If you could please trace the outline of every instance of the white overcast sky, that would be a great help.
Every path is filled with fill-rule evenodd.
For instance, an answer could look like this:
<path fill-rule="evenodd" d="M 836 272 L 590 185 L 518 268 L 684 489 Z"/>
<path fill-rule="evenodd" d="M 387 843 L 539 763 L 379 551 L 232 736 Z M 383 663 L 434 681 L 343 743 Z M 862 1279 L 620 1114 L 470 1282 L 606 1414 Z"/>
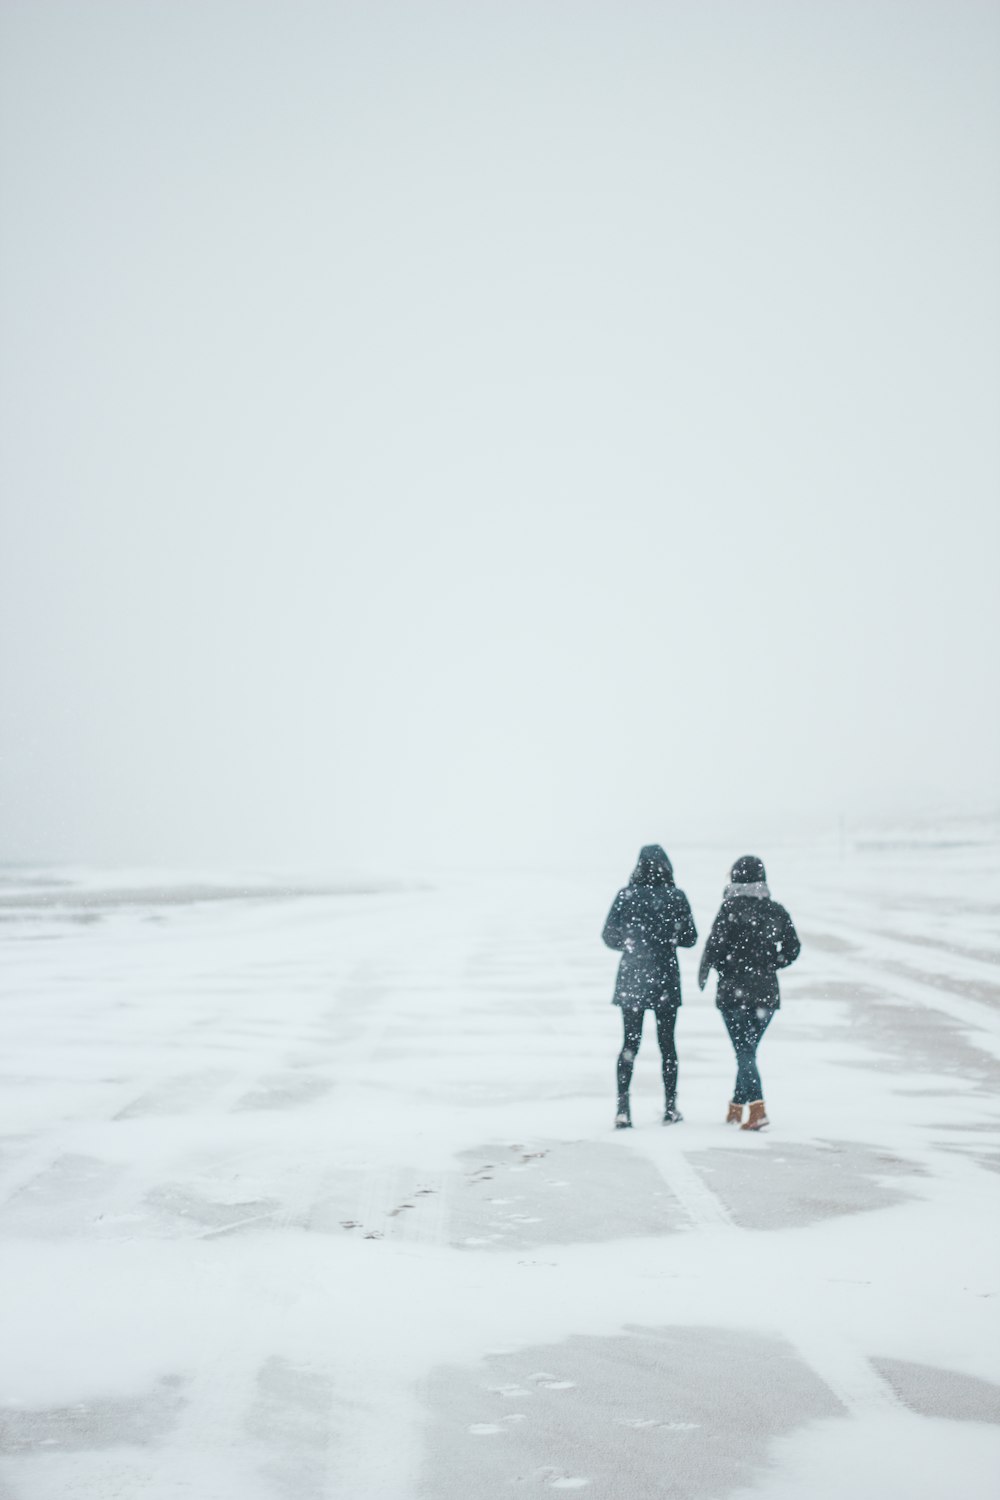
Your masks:
<path fill-rule="evenodd" d="M 733 851 L 873 820 L 998 807 L 998 562 L 1000 359 L 1000 8 L 977 0 L 395 0 L 64 0 L 0 2 L 0 356 L 2 452 L 0 857 L 13 860 L 320 863 L 343 869 L 579 860 L 651 839 L 731 839 Z"/>

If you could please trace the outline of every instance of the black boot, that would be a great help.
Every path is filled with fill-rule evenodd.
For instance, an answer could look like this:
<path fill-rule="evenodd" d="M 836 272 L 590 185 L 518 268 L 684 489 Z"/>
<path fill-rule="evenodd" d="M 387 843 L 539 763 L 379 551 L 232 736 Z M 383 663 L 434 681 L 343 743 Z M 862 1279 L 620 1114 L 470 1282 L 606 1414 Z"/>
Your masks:
<path fill-rule="evenodd" d="M 673 1100 L 667 1100 L 662 1122 L 664 1125 L 682 1122 L 684 1117 Z"/>
<path fill-rule="evenodd" d="M 620 1129 L 631 1128 L 632 1125 L 630 1111 L 630 1103 L 628 1093 L 620 1094 L 618 1100 L 617 1112 L 615 1118 L 615 1128 Z"/>

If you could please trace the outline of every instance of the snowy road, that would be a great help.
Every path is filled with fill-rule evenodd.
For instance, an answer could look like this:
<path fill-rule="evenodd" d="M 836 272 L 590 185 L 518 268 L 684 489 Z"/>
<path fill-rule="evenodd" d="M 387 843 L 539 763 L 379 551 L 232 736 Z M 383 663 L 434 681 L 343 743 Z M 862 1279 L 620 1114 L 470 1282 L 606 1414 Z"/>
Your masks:
<path fill-rule="evenodd" d="M 734 1070 L 718 1013 L 693 982 L 698 952 L 682 956 L 685 1002 L 678 1028 L 684 1125 L 660 1127 L 656 1042 L 648 1035 L 636 1067 L 632 1133 L 610 1130 L 619 1015 L 608 1004 L 616 961 L 597 940 L 617 879 L 491 878 L 379 893 L 253 890 L 77 876 L 46 885 L 10 871 L 0 888 L 3 994 L 0 1016 L 0 1496 L 5 1500 L 283 1500 L 442 1500 L 572 1491 L 607 1500 L 660 1497 L 984 1499 L 1000 1489 L 1000 1098 L 1000 849 L 925 845 L 809 860 L 798 850 L 768 858 L 773 890 L 796 917 L 804 947 L 760 1056 L 773 1130 L 751 1138 L 721 1124 Z M 717 907 L 729 853 L 671 850 L 703 936 Z"/>

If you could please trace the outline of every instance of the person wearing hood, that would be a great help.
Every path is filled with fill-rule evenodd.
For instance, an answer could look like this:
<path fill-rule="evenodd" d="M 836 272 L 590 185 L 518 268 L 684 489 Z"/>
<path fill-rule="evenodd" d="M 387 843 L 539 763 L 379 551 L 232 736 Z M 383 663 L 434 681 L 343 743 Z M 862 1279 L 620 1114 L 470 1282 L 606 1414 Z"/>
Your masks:
<path fill-rule="evenodd" d="M 750 855 L 738 859 L 731 869 L 731 880 L 705 946 L 699 969 L 699 986 L 703 991 L 712 967 L 719 973 L 716 1001 L 732 1043 L 737 1061 L 737 1078 L 726 1121 L 747 1130 L 758 1131 L 769 1125 L 756 1058 L 757 1046 L 780 1004 L 777 971 L 790 965 L 799 956 L 801 945 L 788 911 L 771 898 L 762 861 Z M 742 1117 L 746 1105 L 750 1108 L 746 1122 Z"/>
<path fill-rule="evenodd" d="M 674 1035 L 677 1011 L 681 1003 L 680 979 L 676 947 L 693 947 L 698 936 L 687 897 L 675 884 L 672 865 L 663 848 L 656 844 L 644 846 L 628 885 L 617 893 L 603 930 L 603 942 L 622 954 L 612 1003 L 621 1008 L 625 1039 L 617 1060 L 617 1108 L 615 1128 L 631 1128 L 629 1092 L 635 1057 L 640 1045 L 645 1011 L 651 1008 L 655 1014 L 665 1097 L 663 1124 L 677 1123 L 683 1118 L 676 1104 L 678 1067 Z"/>

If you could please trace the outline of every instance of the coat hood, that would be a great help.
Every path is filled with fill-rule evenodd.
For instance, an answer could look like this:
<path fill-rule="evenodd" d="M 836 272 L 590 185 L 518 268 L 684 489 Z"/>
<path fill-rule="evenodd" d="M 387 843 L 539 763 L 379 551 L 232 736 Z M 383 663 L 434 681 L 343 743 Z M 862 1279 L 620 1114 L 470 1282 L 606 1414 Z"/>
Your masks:
<path fill-rule="evenodd" d="M 657 844 L 651 844 L 642 847 L 636 867 L 631 876 L 630 885 L 672 885 L 674 881 L 673 867 L 669 858 L 663 848 Z"/>

